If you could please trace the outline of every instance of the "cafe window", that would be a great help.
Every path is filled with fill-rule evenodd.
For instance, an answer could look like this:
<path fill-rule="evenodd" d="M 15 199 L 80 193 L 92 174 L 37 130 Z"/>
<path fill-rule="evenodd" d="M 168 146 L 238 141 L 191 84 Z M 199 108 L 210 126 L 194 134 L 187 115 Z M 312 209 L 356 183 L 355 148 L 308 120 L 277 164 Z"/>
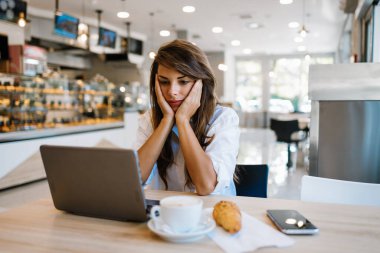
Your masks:
<path fill-rule="evenodd" d="M 239 105 L 243 111 L 256 111 L 261 109 L 262 91 L 262 66 L 260 61 L 250 60 L 240 60 L 236 62 L 237 83 L 236 90 L 237 101 Z"/>
<path fill-rule="evenodd" d="M 308 95 L 308 82 L 309 66 L 315 64 L 330 64 L 334 63 L 334 59 L 332 55 L 306 56 L 298 56 L 261 58 L 253 59 L 237 59 L 236 64 L 237 83 L 236 90 L 236 101 L 240 110 L 250 112 L 263 110 L 263 95 L 264 85 L 269 85 L 270 98 L 268 102 L 268 110 L 272 112 L 290 113 L 295 111 L 304 112 L 310 112 L 311 108 L 311 104 Z M 264 81 L 264 75 L 269 76 L 267 84 Z M 262 66 L 270 66 L 269 69 Z"/>
<path fill-rule="evenodd" d="M 308 82 L 309 66 L 315 64 L 331 64 L 335 61 L 332 56 L 328 56 L 312 57 L 308 55 L 304 57 L 290 58 L 279 58 L 274 61 L 273 69 L 269 74 L 271 83 L 269 109 L 270 111 L 287 113 L 295 111 L 304 112 L 310 112 L 310 101 L 308 97 Z"/>

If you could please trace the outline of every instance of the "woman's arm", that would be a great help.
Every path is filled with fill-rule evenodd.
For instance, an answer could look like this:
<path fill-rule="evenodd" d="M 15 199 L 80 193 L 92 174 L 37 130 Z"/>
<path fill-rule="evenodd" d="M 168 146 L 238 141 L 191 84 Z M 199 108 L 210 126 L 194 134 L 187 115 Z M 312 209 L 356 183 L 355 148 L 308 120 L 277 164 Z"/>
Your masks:
<path fill-rule="evenodd" d="M 190 119 L 194 114 L 200 105 L 200 100 L 202 89 L 202 83 L 199 79 L 194 85 L 187 98 L 181 105 L 175 115 L 176 122 L 179 134 L 179 139 L 185 162 L 186 167 L 199 195 L 207 195 L 213 192 L 217 183 L 217 177 L 211 160 L 202 148 L 198 141 L 194 132 L 190 124 Z"/>
<path fill-rule="evenodd" d="M 164 115 L 158 127 L 154 130 L 152 134 L 147 140 L 141 147 L 138 151 L 141 174 L 141 176 L 144 183 L 147 180 L 151 172 L 153 167 L 157 160 L 161 152 L 167 138 L 173 126 L 174 122 L 174 113 L 169 104 L 165 101 L 158 83 L 157 78 L 156 79 L 155 89 L 156 93 L 158 102 L 162 111 Z"/>
<path fill-rule="evenodd" d="M 198 141 L 188 121 L 180 121 L 176 120 L 179 134 L 179 139 L 185 162 L 185 164 L 193 183 L 194 183 L 196 190 L 199 195 L 208 195 L 213 192 L 217 183 L 217 179 L 215 171 L 211 160 L 209 157 L 204 151 Z"/>

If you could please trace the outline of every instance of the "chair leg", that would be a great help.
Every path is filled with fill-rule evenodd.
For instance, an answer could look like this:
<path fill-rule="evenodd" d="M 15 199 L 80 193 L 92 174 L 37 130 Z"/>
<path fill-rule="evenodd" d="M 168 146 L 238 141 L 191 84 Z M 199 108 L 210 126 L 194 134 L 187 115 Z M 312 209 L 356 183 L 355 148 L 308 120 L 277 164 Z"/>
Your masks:
<path fill-rule="evenodd" d="M 288 160 L 287 165 L 286 163 L 288 169 L 292 167 L 293 165 L 293 164 L 291 156 L 291 145 L 292 144 L 288 143 Z"/>

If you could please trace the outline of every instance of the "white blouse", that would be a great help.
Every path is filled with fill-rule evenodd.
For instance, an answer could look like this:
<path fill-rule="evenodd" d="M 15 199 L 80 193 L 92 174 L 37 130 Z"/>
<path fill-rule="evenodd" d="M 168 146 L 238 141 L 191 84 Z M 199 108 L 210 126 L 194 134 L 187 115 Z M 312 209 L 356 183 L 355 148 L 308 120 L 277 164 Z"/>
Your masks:
<path fill-rule="evenodd" d="M 232 195 L 236 195 L 236 191 L 233 179 L 239 147 L 239 138 L 240 134 L 239 125 L 239 119 L 236 113 L 232 108 L 224 107 L 218 105 L 210 121 L 207 136 L 214 136 L 213 141 L 207 146 L 205 151 L 212 161 L 214 169 L 217 175 L 217 184 L 212 194 Z M 185 185 L 186 181 L 185 170 L 185 161 L 179 143 L 178 130 L 175 124 L 172 130 L 175 134 L 172 137 L 172 145 L 174 161 L 168 168 L 167 175 L 168 190 L 175 191 L 188 191 L 195 192 L 195 188 L 189 188 Z M 143 145 L 153 132 L 153 128 L 151 122 L 151 111 L 148 111 L 140 117 L 137 138 L 134 147 L 137 150 Z M 157 165 L 155 164 L 149 177 L 146 183 L 148 189 L 165 190 L 165 184 L 161 179 L 158 172 Z"/>

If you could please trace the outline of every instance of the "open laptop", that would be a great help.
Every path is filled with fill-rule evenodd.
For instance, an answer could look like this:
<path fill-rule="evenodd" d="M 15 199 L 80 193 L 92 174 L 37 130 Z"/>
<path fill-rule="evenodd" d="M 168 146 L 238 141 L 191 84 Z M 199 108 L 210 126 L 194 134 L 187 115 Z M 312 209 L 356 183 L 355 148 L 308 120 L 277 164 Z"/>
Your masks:
<path fill-rule="evenodd" d="M 117 220 L 130 221 L 144 221 L 148 220 L 147 211 L 149 204 L 158 204 L 157 201 L 153 201 L 145 200 L 142 186 L 137 151 L 126 149 L 97 148 L 43 145 L 40 148 L 42 158 L 54 204 L 57 209 L 80 215 Z"/>

